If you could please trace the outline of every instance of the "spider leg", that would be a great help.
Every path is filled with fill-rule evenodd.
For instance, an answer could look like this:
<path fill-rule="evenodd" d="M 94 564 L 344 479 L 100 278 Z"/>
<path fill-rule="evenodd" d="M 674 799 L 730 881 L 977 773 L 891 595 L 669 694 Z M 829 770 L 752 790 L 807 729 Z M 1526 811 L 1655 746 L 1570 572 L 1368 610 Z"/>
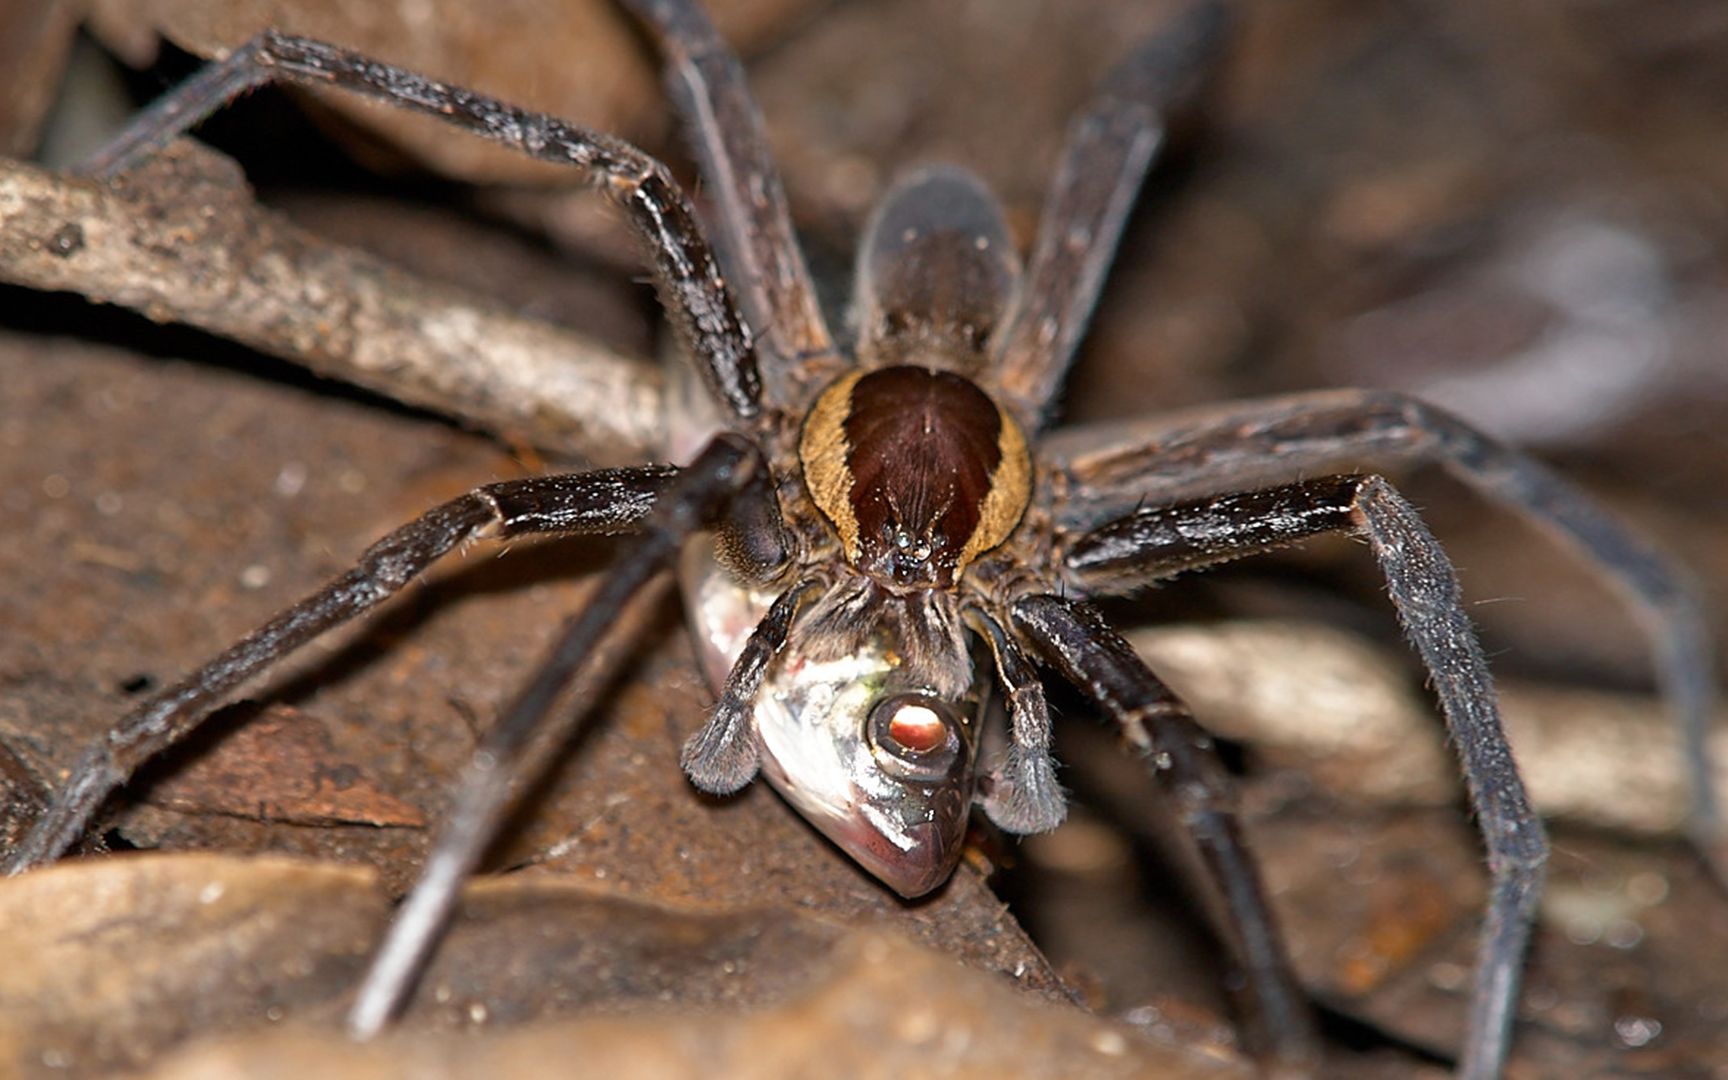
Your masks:
<path fill-rule="evenodd" d="M 349 1031 L 361 1039 L 377 1034 L 403 1004 L 456 903 L 462 883 L 478 863 L 508 809 L 510 795 L 523 773 L 536 735 L 542 746 L 563 734 L 583 714 L 581 708 L 567 709 L 554 730 L 544 730 L 547 715 L 578 675 L 603 678 L 590 660 L 634 596 L 670 564 L 689 535 L 716 522 L 735 499 L 769 492 L 761 456 L 749 442 L 735 435 L 720 435 L 662 491 L 638 531 L 640 538 L 626 557 L 612 567 L 587 605 L 564 624 L 542 666 L 482 739 L 459 782 L 450 815 L 413 890 L 404 901 L 359 990 L 348 1019 Z M 609 667 L 616 655 L 601 655 L 600 667 Z"/>
<path fill-rule="evenodd" d="M 760 750 L 756 740 L 752 708 L 770 663 L 783 649 L 800 606 L 819 583 L 806 579 L 780 595 L 753 631 L 727 677 L 714 711 L 683 748 L 680 763 L 695 787 L 712 794 L 728 794 L 740 790 L 754 778 L 760 765 Z"/>
<path fill-rule="evenodd" d="M 438 558 L 468 540 L 550 533 L 591 534 L 634 531 L 676 473 L 670 467 L 640 467 L 509 481 L 484 486 L 437 507 L 373 544 L 349 571 L 275 617 L 181 681 L 142 702 L 82 756 L 23 842 L 5 858 L 3 872 L 12 875 L 54 859 L 84 832 L 105 799 L 128 780 L 142 764 L 195 729 L 219 702 L 242 684 L 319 635 L 354 618 L 400 590 Z"/>
<path fill-rule="evenodd" d="M 1716 692 L 1709 629 L 1696 589 L 1668 559 L 1608 514 L 1585 492 L 1530 456 L 1488 437 L 1452 415 L 1412 397 L 1389 392 L 1332 391 L 1220 407 L 1121 428 L 1072 429 L 1050 436 L 1044 445 L 1063 493 L 1060 526 L 1076 533 L 1144 505 L 1259 485 L 1350 467 L 1384 470 L 1405 464 L 1435 462 L 1482 495 L 1509 508 L 1596 566 L 1629 599 L 1651 639 L 1658 679 L 1682 739 L 1693 799 L 1692 838 L 1720 881 L 1728 884 L 1728 832 L 1723 825 L 1707 746 Z"/>
<path fill-rule="evenodd" d="M 1040 594 L 1021 597 L 1010 606 L 1011 625 L 1069 680 L 1086 693 L 1121 729 L 1124 738 L 1167 786 L 1221 892 L 1230 923 L 1226 933 L 1238 950 L 1273 1059 L 1302 1071 L 1314 1066 L 1319 1056 L 1307 1003 L 1292 974 L 1254 864 L 1248 854 L 1235 816 L 1232 786 L 1214 750 L 1212 739 L 1194 720 L 1187 707 L 1139 659 L 1128 644 L 1090 604 L 1062 597 Z"/>
<path fill-rule="evenodd" d="M 682 117 L 719 218 L 714 240 L 748 320 L 776 360 L 764 373 L 771 399 L 792 408 L 845 366 L 827 328 L 791 222 L 784 191 L 769 149 L 760 113 L 747 87 L 742 67 L 699 6 L 687 0 L 624 0 L 625 5 L 655 36 L 665 60 L 668 94 Z"/>
<path fill-rule="evenodd" d="M 1171 26 L 1139 47 L 1109 73 L 1091 101 L 1072 120 L 1055 179 L 1047 195 L 1018 310 L 995 344 L 997 360 L 994 386 L 1028 431 L 1042 429 L 1087 323 L 1142 180 L 1165 135 L 1165 115 L 1191 92 L 1213 59 L 1227 29 L 1224 5 L 1205 1 L 1181 15 Z"/>
<path fill-rule="evenodd" d="M 1010 742 L 1002 763 L 990 773 L 982 791 L 982 806 L 992 822 L 1007 832 L 1024 835 L 1051 831 L 1066 818 L 1066 799 L 1055 774 L 1051 750 L 1052 729 L 1047 701 L 1036 671 L 998 619 L 979 609 L 974 613 L 991 648 L 1001 683 L 1006 687 Z"/>
<path fill-rule="evenodd" d="M 1366 538 L 1380 567 L 1404 631 L 1426 668 L 1460 758 L 1472 804 L 1485 840 L 1492 885 L 1479 952 L 1460 1076 L 1482 1080 L 1500 1075 L 1515 1010 L 1521 963 L 1533 921 L 1548 851 L 1543 825 L 1529 804 L 1501 726 L 1494 688 L 1481 647 L 1465 613 L 1453 567 L 1415 511 L 1385 480 L 1375 476 L 1334 476 L 1254 492 L 1136 511 L 1075 540 L 1065 559 L 1075 581 L 1119 584 L 1127 574 L 1153 578 L 1260 552 L 1321 533 L 1342 532 Z"/>
<path fill-rule="evenodd" d="M 539 159 L 576 168 L 621 209 L 650 250 L 661 301 L 691 354 L 698 359 L 710 388 L 738 420 L 760 416 L 760 378 L 751 330 L 740 319 L 692 208 L 665 166 L 626 142 L 598 134 L 311 39 L 267 31 L 201 71 L 138 115 L 122 133 L 84 164 L 79 171 L 105 179 L 127 169 L 244 92 L 278 80 L 314 86 L 331 85 L 435 117 Z"/>

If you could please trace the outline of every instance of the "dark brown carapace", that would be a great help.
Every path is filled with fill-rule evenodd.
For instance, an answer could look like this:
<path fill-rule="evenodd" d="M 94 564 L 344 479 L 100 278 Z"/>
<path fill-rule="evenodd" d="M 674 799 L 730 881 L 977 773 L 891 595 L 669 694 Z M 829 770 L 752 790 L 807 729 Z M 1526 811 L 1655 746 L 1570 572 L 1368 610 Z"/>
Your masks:
<path fill-rule="evenodd" d="M 838 532 L 848 561 L 894 591 L 951 587 L 974 558 L 1003 542 L 1021 518 L 1030 496 L 1030 463 L 1024 438 L 1012 418 L 970 380 L 950 372 L 905 365 L 845 375 L 824 391 L 809 416 L 801 437 L 800 454 L 811 496 Z"/>

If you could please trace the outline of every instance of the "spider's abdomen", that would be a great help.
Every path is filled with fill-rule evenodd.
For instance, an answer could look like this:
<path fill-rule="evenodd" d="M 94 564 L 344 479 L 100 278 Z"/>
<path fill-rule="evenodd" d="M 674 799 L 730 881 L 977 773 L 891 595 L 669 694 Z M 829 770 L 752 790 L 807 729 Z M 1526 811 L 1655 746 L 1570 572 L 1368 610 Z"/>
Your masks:
<path fill-rule="evenodd" d="M 971 381 L 953 373 L 909 365 L 845 375 L 824 391 L 806 421 L 799 448 L 806 481 L 816 503 L 836 529 L 850 563 L 888 585 L 904 587 L 949 587 L 975 557 L 1004 541 L 1022 516 L 1030 495 L 1030 464 L 1024 439 L 1014 421 Z"/>

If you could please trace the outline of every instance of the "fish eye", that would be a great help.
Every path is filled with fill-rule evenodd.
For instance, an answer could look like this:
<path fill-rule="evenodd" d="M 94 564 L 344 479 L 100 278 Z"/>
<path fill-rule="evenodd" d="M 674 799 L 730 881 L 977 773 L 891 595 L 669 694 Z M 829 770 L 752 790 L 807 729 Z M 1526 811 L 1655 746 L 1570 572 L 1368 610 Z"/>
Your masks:
<path fill-rule="evenodd" d="M 940 698 L 921 692 L 903 692 L 882 698 L 871 709 L 866 722 L 868 739 L 877 760 L 896 775 L 911 779 L 939 779 L 947 773 L 960 751 L 962 722 L 952 706 Z"/>

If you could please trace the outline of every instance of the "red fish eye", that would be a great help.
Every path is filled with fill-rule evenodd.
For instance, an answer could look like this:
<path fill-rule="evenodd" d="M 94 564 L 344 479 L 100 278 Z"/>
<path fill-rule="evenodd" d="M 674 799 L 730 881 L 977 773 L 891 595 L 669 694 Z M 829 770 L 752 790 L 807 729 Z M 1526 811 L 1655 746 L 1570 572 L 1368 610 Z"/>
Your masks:
<path fill-rule="evenodd" d="M 941 699 L 924 693 L 908 692 L 884 697 L 870 710 L 867 723 L 868 738 L 877 758 L 889 771 L 910 779 L 933 779 L 946 773 L 960 753 L 962 724 L 953 707 Z"/>
<path fill-rule="evenodd" d="M 907 703 L 896 709 L 888 724 L 888 736 L 907 749 L 919 753 L 925 753 L 940 748 L 947 740 L 947 729 L 941 717 L 932 708 L 922 703 Z"/>

